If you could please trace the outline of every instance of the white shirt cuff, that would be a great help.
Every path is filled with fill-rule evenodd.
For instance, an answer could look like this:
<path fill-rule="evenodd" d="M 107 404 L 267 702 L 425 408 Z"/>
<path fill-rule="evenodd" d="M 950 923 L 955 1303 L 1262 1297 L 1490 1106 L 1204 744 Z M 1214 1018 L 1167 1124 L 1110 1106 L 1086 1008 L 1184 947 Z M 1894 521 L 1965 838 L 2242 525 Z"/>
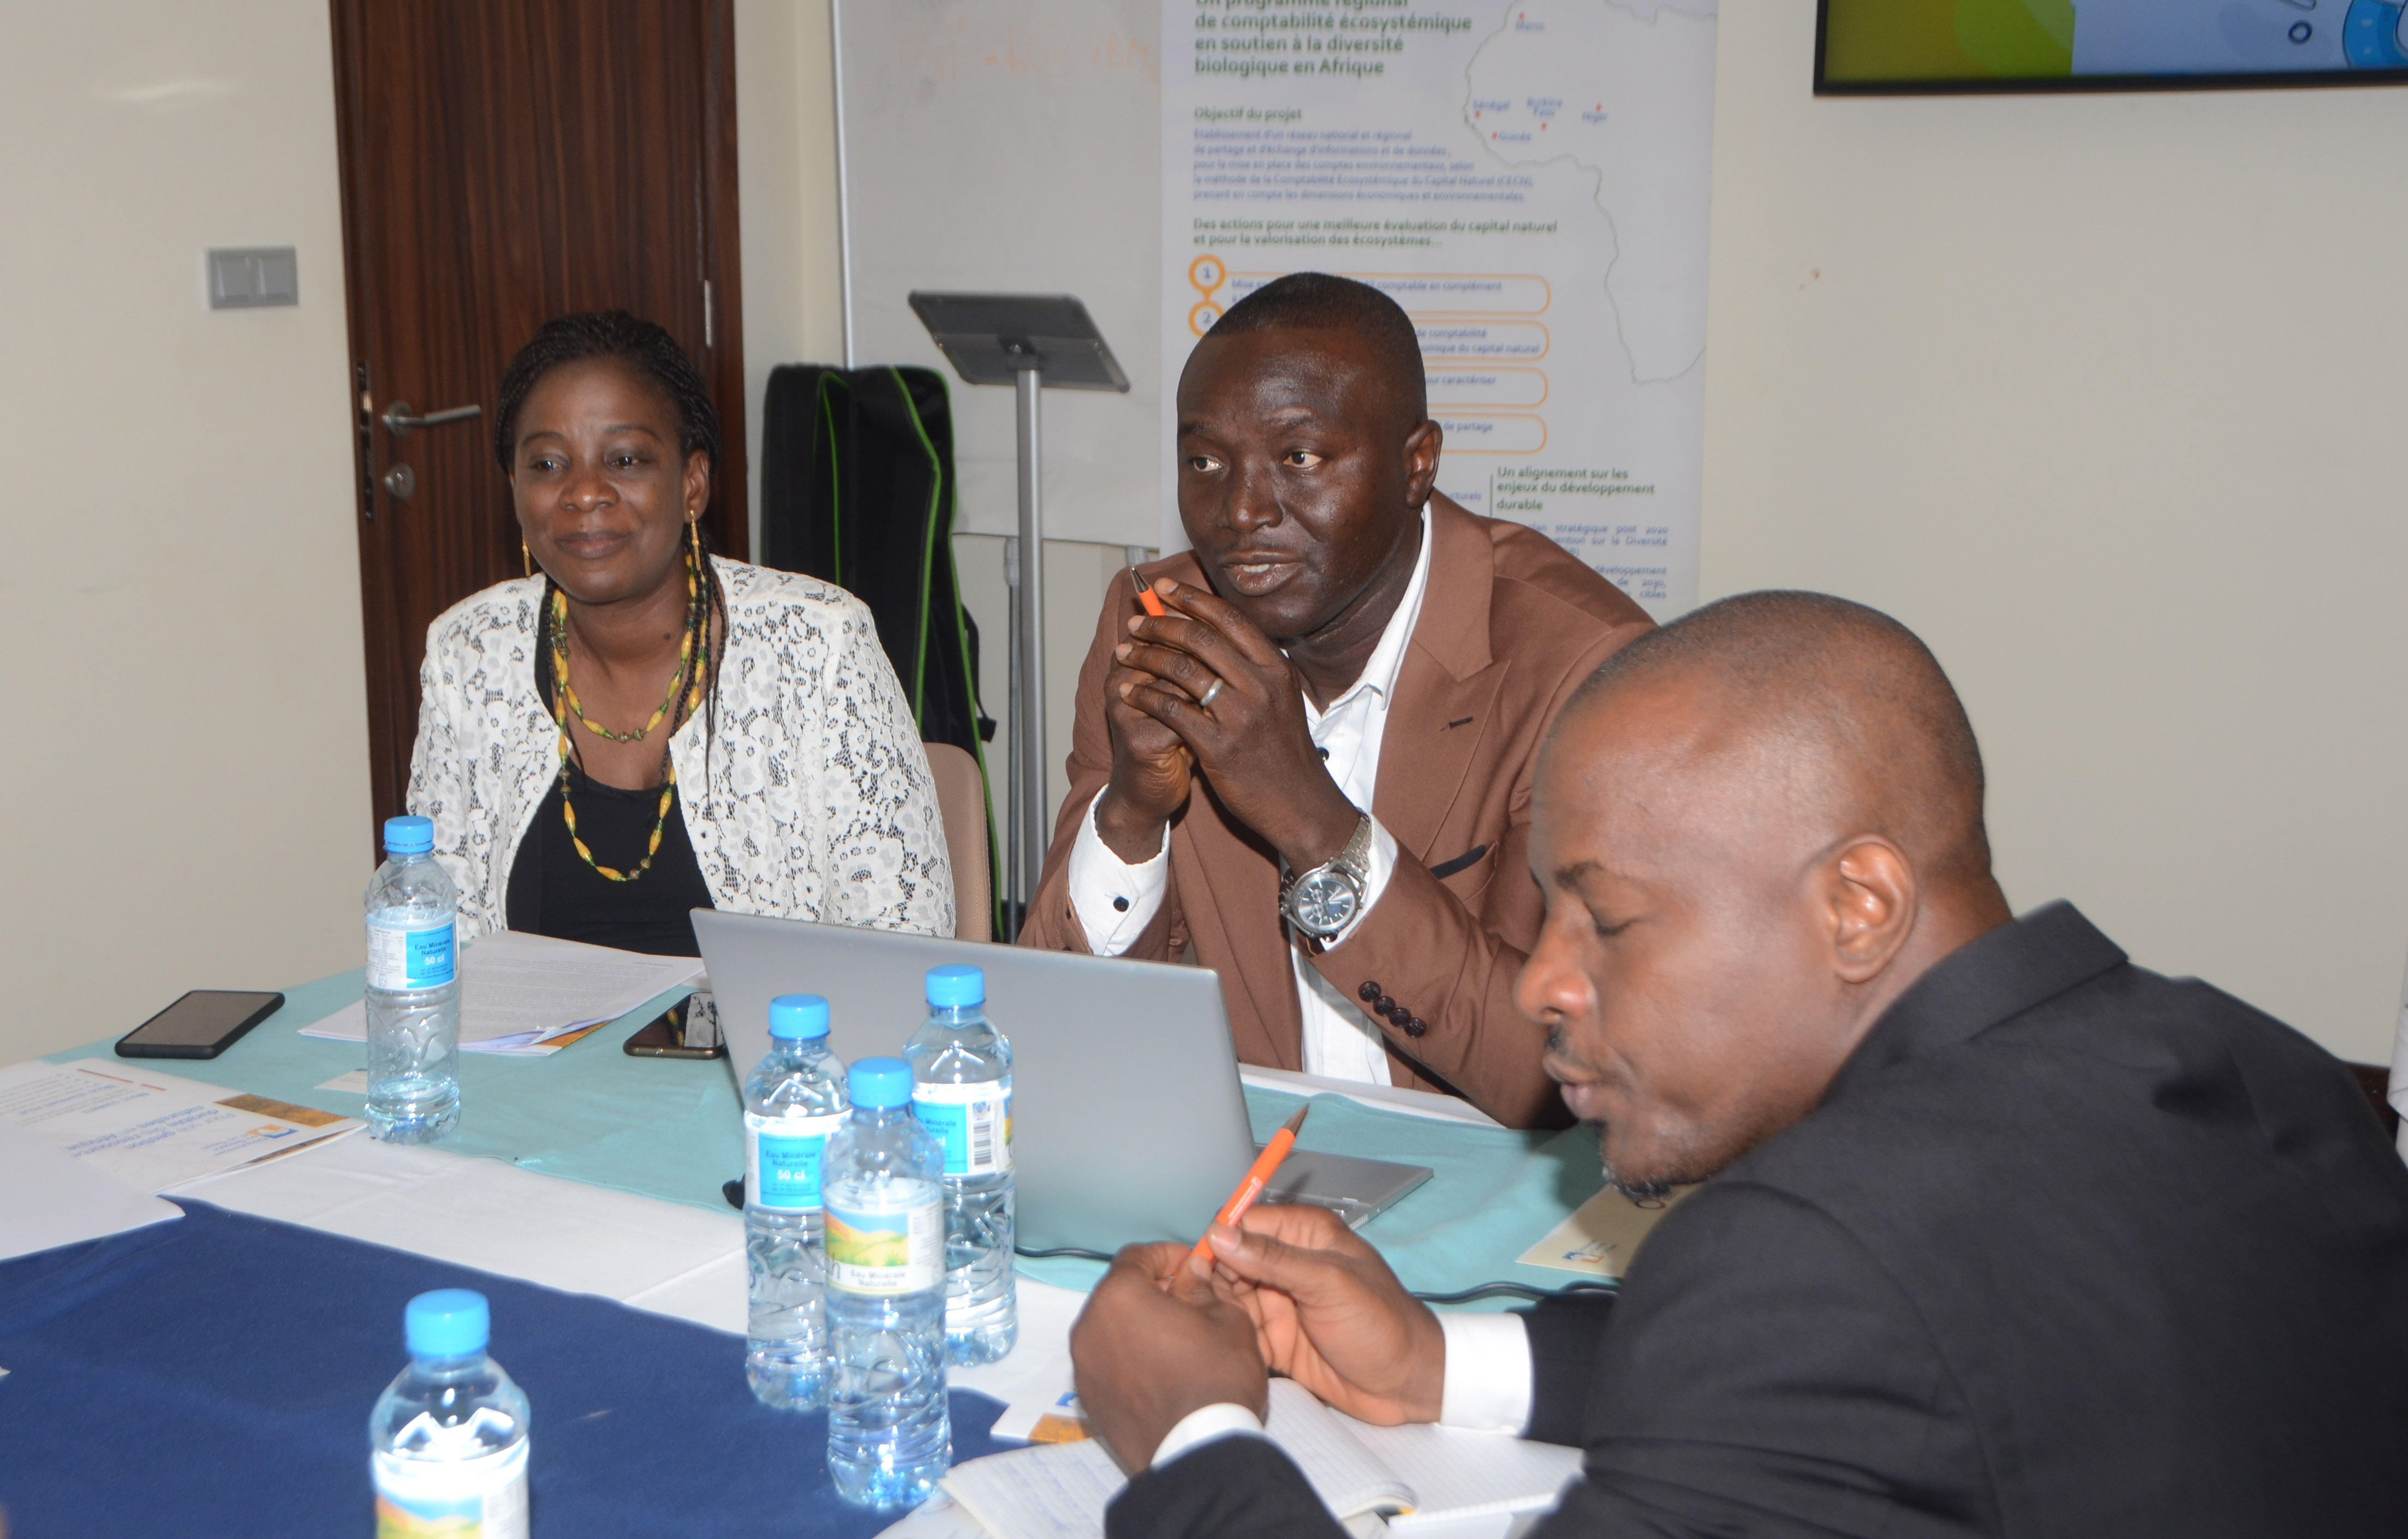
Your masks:
<path fill-rule="evenodd" d="M 1134 942 L 1161 907 L 1168 886 L 1168 827 L 1164 831 L 1162 849 L 1150 860 L 1135 867 L 1126 864 L 1103 841 L 1096 825 L 1096 803 L 1100 795 L 1090 802 L 1070 853 L 1066 874 L 1070 899 L 1094 956 L 1117 956 Z"/>
<path fill-rule="evenodd" d="M 1529 1422 L 1533 1373 L 1526 1324 L 1519 1315 L 1441 1312 L 1439 1316 L 1445 1340 L 1445 1361 L 1440 1423 L 1451 1427 L 1522 1434 Z"/>
<path fill-rule="evenodd" d="M 1260 1437 L 1266 1435 L 1260 1419 L 1248 1408 L 1229 1402 L 1202 1407 L 1187 1415 L 1171 1429 L 1154 1453 L 1150 1467 L 1160 1468 L 1200 1445 L 1232 1435 Z"/>

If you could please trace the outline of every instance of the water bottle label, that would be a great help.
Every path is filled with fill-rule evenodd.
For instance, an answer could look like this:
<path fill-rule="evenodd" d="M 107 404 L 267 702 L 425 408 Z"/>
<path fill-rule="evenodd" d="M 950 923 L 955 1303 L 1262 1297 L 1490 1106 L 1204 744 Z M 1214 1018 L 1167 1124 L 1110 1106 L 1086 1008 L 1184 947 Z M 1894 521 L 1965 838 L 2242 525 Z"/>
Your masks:
<path fill-rule="evenodd" d="M 944 1278 L 943 1205 L 940 1196 L 932 1195 L 928 1201 L 906 1210 L 860 1211 L 830 1206 L 826 1209 L 824 1243 L 829 1285 L 850 1292 L 880 1295 L 919 1292 L 940 1287 Z"/>
<path fill-rule="evenodd" d="M 454 930 L 449 919 L 437 926 L 408 928 L 370 921 L 367 928 L 368 941 L 366 986 L 373 989 L 414 989 L 441 986 L 454 982 Z"/>
<path fill-rule="evenodd" d="M 809 1118 L 781 1118 L 746 1113 L 747 1196 L 751 1205 L 773 1211 L 795 1212 L 816 1210 L 822 1206 L 822 1164 L 826 1137 L 846 1123 L 845 1113 Z"/>
<path fill-rule="evenodd" d="M 946 1176 L 980 1176 L 1008 1172 L 1011 1167 L 1011 1083 L 1007 1079 L 968 1084 L 921 1083 L 913 1087 L 915 1116 L 944 1143 Z"/>
<path fill-rule="evenodd" d="M 382 1451 L 373 1455 L 373 1477 L 377 1494 L 377 1539 L 528 1539 L 526 1479 L 529 1444 L 523 1440 L 494 1453 L 455 1461 L 402 1459 Z"/>

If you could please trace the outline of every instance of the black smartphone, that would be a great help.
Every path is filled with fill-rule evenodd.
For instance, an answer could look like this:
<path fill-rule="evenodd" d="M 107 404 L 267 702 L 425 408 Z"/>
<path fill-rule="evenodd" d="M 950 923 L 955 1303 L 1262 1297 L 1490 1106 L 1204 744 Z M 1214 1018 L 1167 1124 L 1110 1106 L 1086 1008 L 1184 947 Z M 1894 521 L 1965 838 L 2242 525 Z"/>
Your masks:
<path fill-rule="evenodd" d="M 710 995 L 700 992 L 681 1000 L 623 1042 L 623 1051 L 630 1056 L 701 1059 L 725 1057 L 727 1053 L 724 1041 L 718 1040 L 714 1007 Z M 694 1024 L 704 1028 L 692 1033 L 695 1038 L 710 1038 L 710 1045 L 689 1045 L 689 1016 L 694 1017 Z"/>
<path fill-rule="evenodd" d="M 215 1057 L 284 1004 L 284 996 L 278 992 L 214 990 L 192 990 L 117 1042 L 114 1052 L 121 1057 L 207 1059 Z"/>

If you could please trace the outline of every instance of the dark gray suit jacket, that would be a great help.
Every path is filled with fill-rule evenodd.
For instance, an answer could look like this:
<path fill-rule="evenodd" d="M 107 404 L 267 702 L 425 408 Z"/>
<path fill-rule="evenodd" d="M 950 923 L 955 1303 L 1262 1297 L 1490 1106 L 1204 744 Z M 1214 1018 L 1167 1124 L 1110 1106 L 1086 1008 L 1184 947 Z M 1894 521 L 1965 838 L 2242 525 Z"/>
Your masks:
<path fill-rule="evenodd" d="M 2342 1067 L 2300 1035 L 2211 986 L 2141 971 L 2073 909 L 2059 903 L 1971 942 L 1919 980 L 1870 1031 L 1813 1114 L 1743 1157 L 1667 1217 L 1635 1264 L 1618 1304 L 1549 1303 L 1527 1316 L 1536 1380 L 1532 1436 L 1585 1448 L 1585 1468 L 1544 1535 L 1987 1535 L 2349 1536 L 2408 1533 L 2408 1175 Z M 1286 1458 L 1259 1439 L 1225 1439 L 1134 1480 L 1109 1513 L 1113 1536 L 1338 1534 Z"/>

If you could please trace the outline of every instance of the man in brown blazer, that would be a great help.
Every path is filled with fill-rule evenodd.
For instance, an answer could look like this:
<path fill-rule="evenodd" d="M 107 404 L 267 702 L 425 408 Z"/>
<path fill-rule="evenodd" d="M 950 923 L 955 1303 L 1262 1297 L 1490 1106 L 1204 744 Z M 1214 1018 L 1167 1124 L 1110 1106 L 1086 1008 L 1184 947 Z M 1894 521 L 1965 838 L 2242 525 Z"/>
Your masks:
<path fill-rule="evenodd" d="M 1166 612 L 1148 615 L 1127 573 L 1113 581 L 1079 682 L 1069 789 L 1020 943 L 1150 959 L 1195 958 L 1221 974 L 1239 1058 L 1252 1064 L 1459 1093 L 1508 1126 L 1564 1125 L 1570 1118 L 1540 1065 L 1544 1033 L 1514 1009 L 1512 987 L 1541 922 L 1541 896 L 1526 866 L 1533 766 L 1548 724 L 1583 679 L 1651 622 L 1630 598 L 1534 530 L 1474 516 L 1434 490 L 1442 435 L 1426 412 L 1422 363 L 1412 322 L 1377 289 L 1322 274 L 1279 279 L 1234 306 L 1192 352 L 1178 389 L 1179 508 L 1192 550 L 1142 568 Z"/>

